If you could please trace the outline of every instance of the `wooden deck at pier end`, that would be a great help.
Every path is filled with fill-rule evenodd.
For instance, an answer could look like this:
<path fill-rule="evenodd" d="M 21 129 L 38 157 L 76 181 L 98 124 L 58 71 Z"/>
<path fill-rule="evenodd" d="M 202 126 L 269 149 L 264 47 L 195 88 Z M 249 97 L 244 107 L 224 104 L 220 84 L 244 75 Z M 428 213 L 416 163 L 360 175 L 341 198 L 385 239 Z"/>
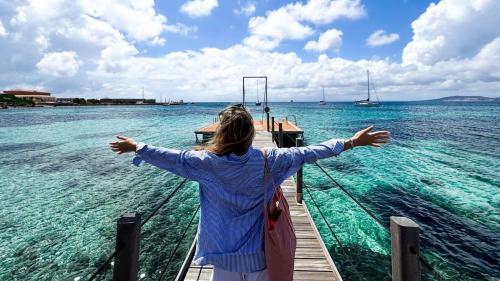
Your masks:
<path fill-rule="evenodd" d="M 282 185 L 283 190 L 289 203 L 292 220 L 297 237 L 297 246 L 295 258 L 294 280 L 329 281 L 338 281 L 342 280 L 339 273 L 324 244 L 309 213 L 305 201 L 301 204 L 297 203 L 296 198 L 296 186 L 293 178 L 289 177 Z M 213 269 L 212 266 L 198 266 L 192 263 L 192 258 L 195 250 L 193 241 L 193 245 L 180 270 L 176 280 L 195 281 L 209 281 Z M 276 147 L 272 140 L 272 134 L 266 131 L 262 123 L 257 121 L 256 132 L 256 136 L 253 143 L 254 148 Z M 301 129 L 289 122 L 284 128 L 301 131 Z"/>
<path fill-rule="evenodd" d="M 300 137 L 303 137 L 303 130 L 291 122 L 286 119 L 281 121 L 274 121 L 274 117 L 270 124 L 270 138 L 273 137 L 273 139 L 279 143 L 278 140 L 280 132 L 279 129 L 279 124 L 281 123 L 282 129 L 282 133 L 288 136 L 282 141 L 287 142 L 282 145 L 286 147 L 295 146 L 294 140 Z M 199 144 L 208 142 L 214 135 L 216 130 L 219 125 L 219 121 L 216 119 L 214 119 L 214 123 L 210 124 L 199 129 L 195 131 L 196 141 Z M 266 120 L 255 120 L 253 121 L 256 131 L 263 131 L 267 130 Z"/>

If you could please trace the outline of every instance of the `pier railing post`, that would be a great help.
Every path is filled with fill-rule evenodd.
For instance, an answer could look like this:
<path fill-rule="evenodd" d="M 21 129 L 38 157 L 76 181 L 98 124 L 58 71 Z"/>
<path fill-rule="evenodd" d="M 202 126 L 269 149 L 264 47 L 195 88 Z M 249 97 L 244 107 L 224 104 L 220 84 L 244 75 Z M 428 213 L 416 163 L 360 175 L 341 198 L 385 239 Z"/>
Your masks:
<path fill-rule="evenodd" d="M 279 133 L 278 135 L 279 139 L 279 142 L 278 147 L 283 147 L 283 124 L 280 122 L 278 125 L 279 131 L 278 129 Z"/>
<path fill-rule="evenodd" d="M 412 220 L 405 217 L 399 217 L 391 216 L 390 219 L 391 246 L 392 250 L 392 281 L 421 281 L 421 271 L 419 257 L 420 253 L 419 242 L 419 226 L 414 222 Z"/>
<path fill-rule="evenodd" d="M 273 142 L 277 141 L 275 139 L 275 122 L 274 117 L 271 117 L 271 130 L 272 140 Z"/>
<path fill-rule="evenodd" d="M 269 112 L 266 112 L 267 125 L 267 129 L 268 133 L 270 130 L 270 127 L 269 120 L 270 122 L 269 117 Z"/>
<path fill-rule="evenodd" d="M 296 202 L 300 204 L 302 204 L 303 196 L 302 190 L 303 186 L 303 169 L 302 167 L 297 171 L 296 182 Z M 296 138 L 296 146 L 299 147 L 303 146 L 303 138 Z"/>
<path fill-rule="evenodd" d="M 141 216 L 137 213 L 126 213 L 117 221 L 116 249 L 117 253 L 115 257 L 115 263 L 113 273 L 113 281 L 136 281 L 138 273 L 138 264 L 140 244 Z"/>

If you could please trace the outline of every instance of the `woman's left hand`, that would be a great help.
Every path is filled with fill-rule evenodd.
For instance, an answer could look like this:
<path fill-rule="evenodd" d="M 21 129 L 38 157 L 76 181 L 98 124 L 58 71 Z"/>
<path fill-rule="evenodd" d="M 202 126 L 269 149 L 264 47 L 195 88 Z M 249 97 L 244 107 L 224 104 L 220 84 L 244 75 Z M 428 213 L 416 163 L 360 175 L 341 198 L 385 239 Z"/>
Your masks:
<path fill-rule="evenodd" d="M 137 144 L 133 139 L 122 136 L 116 136 L 119 140 L 115 142 L 111 142 L 110 144 L 111 150 L 112 150 L 118 154 L 120 154 L 130 152 L 135 152 Z"/>

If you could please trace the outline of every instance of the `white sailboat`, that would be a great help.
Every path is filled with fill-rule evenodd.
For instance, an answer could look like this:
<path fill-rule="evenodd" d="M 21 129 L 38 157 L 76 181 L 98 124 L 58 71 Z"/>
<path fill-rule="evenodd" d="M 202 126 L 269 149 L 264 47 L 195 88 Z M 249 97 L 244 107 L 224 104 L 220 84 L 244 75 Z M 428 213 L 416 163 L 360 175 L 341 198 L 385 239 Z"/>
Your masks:
<path fill-rule="evenodd" d="M 326 105 L 327 103 L 325 98 L 324 87 L 322 87 L 323 95 L 323 99 L 318 103 L 321 105 Z"/>
<path fill-rule="evenodd" d="M 367 88 L 368 92 L 367 93 L 368 95 L 366 100 L 359 100 L 355 101 L 354 105 L 356 106 L 369 107 L 375 107 L 380 105 L 380 103 L 379 102 L 375 102 L 370 100 L 370 81 L 369 72 L 367 69 Z"/>
<path fill-rule="evenodd" d="M 261 106 L 261 103 L 259 99 L 259 90 L 258 86 L 259 88 L 259 83 L 258 83 L 259 81 L 257 80 L 257 102 L 254 104 L 257 106 Z"/>

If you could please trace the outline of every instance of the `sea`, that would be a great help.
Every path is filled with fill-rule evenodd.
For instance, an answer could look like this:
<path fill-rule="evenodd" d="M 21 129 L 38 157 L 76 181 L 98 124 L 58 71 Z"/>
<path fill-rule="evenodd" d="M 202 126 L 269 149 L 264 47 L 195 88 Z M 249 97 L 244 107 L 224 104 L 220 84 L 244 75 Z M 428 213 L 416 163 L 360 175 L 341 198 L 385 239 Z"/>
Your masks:
<path fill-rule="evenodd" d="M 393 136 L 391 142 L 382 148 L 360 147 L 318 162 L 332 178 L 381 221 L 381 226 L 315 165 L 306 165 L 304 169 L 304 196 L 314 220 L 339 271 L 345 280 L 391 280 L 391 257 L 390 236 L 386 231 L 390 216 L 405 216 L 419 224 L 421 255 L 443 280 L 500 280 L 500 103 L 422 102 L 384 102 L 381 107 L 368 108 L 356 107 L 349 103 L 327 103 L 270 103 L 271 115 L 278 119 L 288 118 L 304 129 L 305 144 L 313 144 L 334 138 L 348 138 L 357 131 L 371 125 L 377 130 L 389 130 Z M 88 106 L 41 108 L 20 108 L 0 110 L 0 280 L 87 280 L 114 252 L 117 220 L 125 213 L 138 212 L 145 219 L 182 182 L 183 178 L 145 164 L 135 168 L 131 163 L 133 154 L 114 154 L 107 145 L 119 134 L 153 145 L 189 150 L 196 145 L 194 130 L 213 121 L 214 116 L 231 103 L 198 103 L 179 106 Z M 174 280 L 196 233 L 198 199 L 198 184 L 188 181 L 141 229 L 139 280 Z M 97 276 L 96 280 L 111 280 L 114 263 L 109 263 Z M 431 270 L 422 264 L 423 280 L 436 280 Z M 262 109 L 252 104 L 250 108 L 255 119 L 263 119 Z M 193 215 L 194 223 L 187 227 Z"/>

